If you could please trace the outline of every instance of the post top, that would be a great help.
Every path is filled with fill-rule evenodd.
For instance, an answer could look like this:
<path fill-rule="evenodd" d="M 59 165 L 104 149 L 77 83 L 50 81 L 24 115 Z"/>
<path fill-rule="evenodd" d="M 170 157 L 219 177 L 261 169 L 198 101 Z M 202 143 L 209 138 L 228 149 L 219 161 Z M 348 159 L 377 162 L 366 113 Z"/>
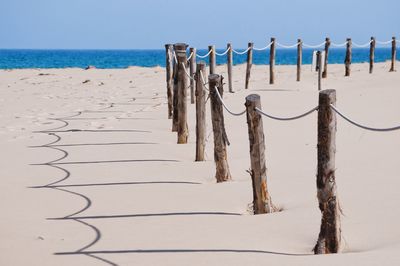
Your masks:
<path fill-rule="evenodd" d="M 168 48 L 172 46 L 172 44 L 165 44 L 165 47 Z"/>
<path fill-rule="evenodd" d="M 332 95 L 336 95 L 336 90 L 334 89 L 325 89 L 327 90 L 323 90 L 318 93 L 321 95 L 329 95 L 327 96 Z"/>
<path fill-rule="evenodd" d="M 260 101 L 260 95 L 258 94 L 251 94 L 247 96 L 246 99 L 247 102 L 253 102 Z"/>
<path fill-rule="evenodd" d="M 271 42 L 274 42 L 275 41 L 275 37 L 271 37 Z"/>
<path fill-rule="evenodd" d="M 219 79 L 220 77 L 220 75 L 216 74 L 210 74 L 208 77 L 210 81 L 215 81 Z"/>
<path fill-rule="evenodd" d="M 204 61 L 199 61 L 198 60 L 197 65 L 206 66 L 206 62 Z"/>
<path fill-rule="evenodd" d="M 187 44 L 183 43 L 175 43 L 173 46 L 175 50 L 185 50 L 185 52 L 188 46 Z"/>
<path fill-rule="evenodd" d="M 248 47 L 253 47 L 254 43 L 253 42 L 249 42 L 248 45 Z"/>

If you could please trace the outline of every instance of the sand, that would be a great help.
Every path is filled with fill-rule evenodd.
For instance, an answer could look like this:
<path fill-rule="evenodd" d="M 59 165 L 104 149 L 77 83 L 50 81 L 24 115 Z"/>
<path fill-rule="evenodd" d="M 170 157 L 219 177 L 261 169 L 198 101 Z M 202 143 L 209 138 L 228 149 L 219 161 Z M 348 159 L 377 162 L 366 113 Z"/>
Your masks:
<path fill-rule="evenodd" d="M 0 265 L 292 265 L 400 265 L 399 167 L 400 131 L 381 133 L 366 131 L 355 127 L 338 117 L 336 172 L 340 204 L 343 210 L 342 223 L 344 249 L 341 254 L 316 256 L 311 253 L 319 232 L 320 218 L 316 195 L 316 113 L 297 121 L 281 122 L 264 118 L 269 191 L 275 204 L 283 208 L 283 212 L 254 216 L 248 210 L 252 200 L 251 181 L 247 171 L 250 165 L 246 118 L 225 114 L 226 128 L 231 144 L 228 149 L 228 158 L 233 181 L 217 184 L 214 179 L 213 142 L 209 109 L 207 115 L 207 162 L 195 162 L 195 106 L 189 104 L 189 144 L 176 145 L 176 133 L 171 133 L 171 121 L 167 118 L 165 71 L 162 67 L 148 68 L 133 67 L 125 70 L 40 69 L 0 71 L 0 147 L 1 151 L 0 236 Z M 337 107 L 359 122 L 376 127 L 387 127 L 399 124 L 400 72 L 388 72 L 388 63 L 376 64 L 374 74 L 368 74 L 368 64 L 353 64 L 351 77 L 344 78 L 344 65 L 329 65 L 328 79 L 323 81 L 323 89 L 337 89 Z M 243 111 L 245 96 L 251 93 L 261 94 L 263 110 L 273 115 L 288 116 L 299 114 L 316 106 L 318 101 L 316 73 L 310 72 L 310 66 L 304 66 L 302 82 L 295 82 L 295 66 L 277 66 L 276 85 L 268 85 L 268 66 L 253 66 L 250 89 L 244 90 L 245 65 L 234 67 L 234 94 L 224 93 L 226 104 L 234 111 Z M 218 66 L 217 71 L 226 77 L 226 66 Z"/>

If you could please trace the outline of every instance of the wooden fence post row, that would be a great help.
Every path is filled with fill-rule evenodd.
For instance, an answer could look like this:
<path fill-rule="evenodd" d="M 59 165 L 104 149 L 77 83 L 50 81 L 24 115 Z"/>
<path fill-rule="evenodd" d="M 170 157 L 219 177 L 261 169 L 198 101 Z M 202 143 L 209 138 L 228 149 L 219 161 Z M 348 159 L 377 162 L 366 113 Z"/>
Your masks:
<path fill-rule="evenodd" d="M 329 48 L 331 43 L 330 42 L 330 38 L 326 38 L 325 41 L 325 51 L 324 64 L 324 68 L 322 74 L 322 78 L 327 78 L 328 61 Z"/>
<path fill-rule="evenodd" d="M 197 51 L 196 48 L 192 48 L 192 46 L 189 50 L 191 55 L 192 55 L 190 59 L 189 66 L 190 64 L 190 77 L 191 75 L 190 84 L 190 92 L 191 104 L 194 104 L 195 100 L 195 84 L 194 75 L 196 71 L 196 55 Z"/>
<path fill-rule="evenodd" d="M 209 56 L 209 70 L 210 74 L 215 74 L 216 68 L 216 60 L 215 47 L 214 45 L 210 45 L 209 47 L 208 45 L 209 52 L 211 51 L 210 55 Z"/>
<path fill-rule="evenodd" d="M 297 70 L 296 81 L 300 81 L 301 77 L 301 73 L 302 57 L 302 46 L 303 44 L 301 39 L 298 39 L 297 42 L 298 42 L 297 49 Z"/>
<path fill-rule="evenodd" d="M 374 60 L 375 51 L 376 41 L 374 37 L 371 37 L 370 50 L 370 58 L 369 62 L 370 60 L 369 69 L 369 73 L 372 73 L 373 72 Z"/>
<path fill-rule="evenodd" d="M 229 49 L 227 53 L 227 64 L 228 76 L 228 80 L 229 92 L 233 93 L 233 86 L 232 75 L 233 59 L 233 55 L 232 46 L 229 42 L 227 45 L 227 49 Z"/>
<path fill-rule="evenodd" d="M 336 105 L 336 90 L 324 90 L 319 93 L 318 126 L 318 155 L 317 178 L 317 195 L 319 204 L 319 208 L 322 214 L 321 225 L 318 240 L 314 248 L 314 253 L 319 254 L 336 253 L 340 251 L 341 241 L 340 210 L 336 192 L 335 169 L 335 160 L 336 120 L 336 114 L 329 105 Z"/>
<path fill-rule="evenodd" d="M 225 130 L 223 110 L 223 107 L 218 97 L 216 90 L 217 89 L 222 98 L 223 94 L 223 82 L 222 84 L 223 77 L 214 73 L 209 76 L 209 82 L 211 113 L 212 125 L 213 129 L 214 141 L 214 159 L 216 166 L 216 175 L 215 175 L 217 182 L 223 182 L 231 179 L 231 176 L 227 159 L 227 150 L 226 146 L 230 144 Z"/>
<path fill-rule="evenodd" d="M 345 76 L 350 76 L 351 68 L 352 52 L 352 42 L 350 38 L 347 38 L 346 41 L 347 41 L 346 48 L 345 64 Z"/>
<path fill-rule="evenodd" d="M 389 71 L 391 72 L 395 71 L 395 67 L 396 55 L 396 38 L 394 37 L 392 37 L 392 42 L 391 59 L 391 67 Z"/>
<path fill-rule="evenodd" d="M 246 108 L 250 150 L 251 171 L 250 172 L 252 180 L 253 192 L 253 206 L 254 214 L 270 213 L 274 211 L 274 210 L 267 186 L 267 172 L 265 157 L 265 142 L 264 137 L 262 117 L 255 109 L 256 108 L 261 109 L 261 105 L 260 96 L 256 94 L 252 94 L 248 96 L 247 95 L 245 104 Z"/>
<path fill-rule="evenodd" d="M 274 73 L 275 59 L 275 38 L 271 38 L 271 43 L 272 43 L 270 47 L 270 57 L 269 61 L 270 67 L 269 66 L 270 72 L 270 78 L 269 82 L 270 84 L 274 84 L 275 77 Z"/>
<path fill-rule="evenodd" d="M 183 144 L 187 143 L 189 132 L 188 133 L 187 116 L 187 101 L 186 103 L 187 96 L 188 80 L 185 72 L 185 68 L 187 64 L 187 55 L 186 53 L 187 45 L 183 43 L 174 44 L 174 48 L 177 59 L 177 74 L 175 78 L 174 85 L 176 86 L 177 96 L 177 100 L 176 109 L 174 105 L 174 114 L 178 109 L 177 120 L 177 127 L 178 137 L 177 144 Z"/>
<path fill-rule="evenodd" d="M 253 43 L 249 42 L 251 43 L 248 43 L 248 47 L 249 49 L 247 53 L 247 63 L 246 72 L 245 85 L 245 89 L 248 89 L 250 77 L 251 67 L 252 67 L 253 53 Z"/>
<path fill-rule="evenodd" d="M 203 83 L 202 77 L 205 78 L 206 76 L 206 64 L 204 61 L 200 61 L 197 66 L 195 77 L 196 81 L 196 93 L 195 91 L 196 99 L 196 152 L 195 161 L 205 161 L 205 151 L 206 129 L 206 105 L 205 107 L 206 99 L 206 95 L 205 86 Z"/>
<path fill-rule="evenodd" d="M 172 44 L 167 44 L 165 45 L 166 53 L 166 81 L 167 85 L 168 113 L 168 119 L 171 119 L 173 114 L 173 55 L 172 57 L 173 48 Z"/>

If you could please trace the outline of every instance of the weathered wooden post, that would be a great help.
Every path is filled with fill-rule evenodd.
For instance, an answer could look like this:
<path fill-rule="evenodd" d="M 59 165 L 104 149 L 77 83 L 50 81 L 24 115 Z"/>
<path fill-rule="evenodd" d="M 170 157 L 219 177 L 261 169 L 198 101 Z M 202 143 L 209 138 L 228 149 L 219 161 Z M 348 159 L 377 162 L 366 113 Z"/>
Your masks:
<path fill-rule="evenodd" d="M 325 50 L 324 48 L 325 52 L 324 63 L 324 68 L 322 74 L 322 78 L 327 78 L 328 59 L 329 49 L 331 42 L 330 43 L 330 38 L 327 37 L 325 40 Z"/>
<path fill-rule="evenodd" d="M 302 57 L 302 41 L 303 40 L 299 39 L 296 41 L 298 42 L 297 49 L 297 70 L 296 81 L 300 81 L 301 77 L 301 73 Z"/>
<path fill-rule="evenodd" d="M 347 38 L 346 49 L 346 54 L 344 64 L 345 62 L 345 76 L 350 76 L 351 68 L 350 70 L 351 65 L 352 55 L 352 42 L 351 38 Z"/>
<path fill-rule="evenodd" d="M 318 240 L 314 248 L 314 254 L 338 253 L 340 251 L 341 243 L 340 209 L 337 194 L 337 190 L 335 178 L 335 159 L 336 121 L 336 115 L 330 106 L 336 104 L 336 90 L 324 90 L 319 93 L 318 128 L 318 156 L 317 179 L 317 195 L 319 204 L 319 208 L 322 214 L 321 225 Z"/>
<path fill-rule="evenodd" d="M 195 100 L 195 82 L 194 77 L 196 70 L 196 52 L 197 54 L 196 48 L 190 48 L 189 50 L 191 55 L 190 62 L 190 77 L 191 75 L 190 84 L 190 88 L 191 104 L 194 104 Z"/>
<path fill-rule="evenodd" d="M 269 63 L 270 67 L 270 79 L 269 83 L 272 84 L 274 84 L 275 77 L 274 74 L 275 56 L 275 38 L 271 38 L 270 55 Z"/>
<path fill-rule="evenodd" d="M 229 92 L 233 93 L 233 84 L 232 77 L 233 59 L 233 54 L 232 47 L 230 43 L 227 44 L 227 49 L 229 49 L 227 53 L 227 62 L 228 76 L 228 80 Z"/>
<path fill-rule="evenodd" d="M 186 49 L 188 45 L 182 43 L 178 43 L 174 45 L 175 52 L 177 59 L 177 77 L 176 82 L 178 97 L 177 101 L 178 117 L 178 122 L 177 127 L 178 137 L 177 144 L 183 144 L 187 143 L 188 136 L 187 113 L 187 96 L 188 80 L 185 72 L 185 68 L 187 64 L 187 60 Z"/>
<path fill-rule="evenodd" d="M 209 64 L 210 74 L 214 74 L 216 70 L 216 58 L 215 49 L 215 45 L 211 45 L 209 46 L 208 47 L 209 51 L 211 51 L 210 55 L 209 56 Z"/>
<path fill-rule="evenodd" d="M 370 74 L 373 73 L 374 61 L 375 49 L 376 41 L 374 37 L 371 37 L 370 50 L 370 55 L 369 72 Z"/>
<path fill-rule="evenodd" d="M 173 114 L 173 63 L 172 48 L 173 48 L 172 44 L 165 44 L 166 54 L 166 74 L 167 92 L 168 112 L 168 119 L 171 119 Z"/>
<path fill-rule="evenodd" d="M 227 159 L 227 152 L 226 145 L 229 145 L 229 141 L 225 129 L 223 111 L 223 107 L 218 97 L 216 90 L 217 90 L 222 98 L 223 94 L 223 89 L 222 76 L 215 74 L 211 74 L 209 77 L 210 103 L 211 105 L 211 116 L 213 129 L 214 141 L 214 159 L 216 166 L 216 175 L 215 175 L 217 182 L 223 182 L 231 179 L 231 176 Z"/>
<path fill-rule="evenodd" d="M 395 70 L 396 53 L 396 37 L 392 37 L 392 42 L 391 59 L 391 67 L 389 71 L 392 72 L 396 71 Z"/>
<path fill-rule="evenodd" d="M 321 89 L 321 82 L 322 74 L 321 76 L 322 66 L 322 60 L 321 51 L 317 51 L 316 56 L 316 69 L 318 73 L 318 91 L 322 90 Z"/>
<path fill-rule="evenodd" d="M 173 103 L 173 108 L 172 127 L 172 132 L 177 132 L 178 130 L 178 115 L 179 111 L 178 106 L 178 65 L 176 61 L 175 47 L 173 46 L 174 53 L 173 56 Z"/>
<path fill-rule="evenodd" d="M 249 89 L 248 88 L 250 77 L 251 70 L 253 57 L 253 43 L 249 42 L 251 43 L 248 43 L 248 49 L 249 49 L 247 53 L 247 65 L 246 72 L 245 85 L 245 89 Z"/>
<path fill-rule="evenodd" d="M 251 172 L 250 172 L 252 180 L 253 194 L 253 204 L 254 214 L 270 213 L 274 211 L 274 209 L 267 186 L 267 171 L 265 157 L 265 144 L 263 128 L 263 123 L 261 115 L 257 112 L 255 108 L 261 109 L 261 105 L 260 96 L 256 94 L 252 94 L 246 97 L 246 103 L 245 103 L 247 114 L 247 119 L 249 138 L 250 150 Z"/>
<path fill-rule="evenodd" d="M 200 61 L 197 65 L 196 74 L 195 73 L 196 83 L 196 93 L 195 91 L 196 99 L 196 152 L 195 161 L 205 161 L 205 151 L 206 129 L 206 105 L 205 107 L 206 99 L 206 95 L 205 86 L 202 79 L 206 77 L 206 64 L 204 61 Z"/>

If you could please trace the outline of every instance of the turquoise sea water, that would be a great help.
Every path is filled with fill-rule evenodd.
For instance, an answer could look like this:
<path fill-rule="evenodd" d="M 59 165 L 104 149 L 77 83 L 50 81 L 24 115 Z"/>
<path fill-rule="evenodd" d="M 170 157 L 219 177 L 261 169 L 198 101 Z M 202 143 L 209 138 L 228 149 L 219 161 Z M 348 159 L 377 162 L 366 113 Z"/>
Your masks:
<path fill-rule="evenodd" d="M 155 50 L 20 50 L 0 49 L 0 69 L 35 68 L 62 68 L 73 67 L 84 68 L 90 65 L 99 68 L 125 68 L 131 66 L 140 66 L 144 67 L 165 66 L 165 49 Z M 276 64 L 281 65 L 296 65 L 297 49 L 277 49 L 276 54 Z M 369 48 L 352 48 L 352 63 L 369 62 Z M 345 49 L 341 48 L 331 48 L 329 55 L 329 63 L 334 64 L 342 64 L 345 56 Z M 375 55 L 375 62 L 383 62 L 390 59 L 391 55 L 391 48 L 376 48 Z M 268 64 L 269 60 L 269 50 L 264 51 L 254 51 L 253 60 L 253 64 Z M 312 56 L 313 49 L 303 49 L 303 64 L 311 64 Z M 233 54 L 234 64 L 240 64 L 246 62 L 246 54 L 242 55 Z M 217 64 L 226 64 L 226 56 L 217 56 Z M 207 53 L 207 50 L 198 50 L 198 54 L 203 55 Z M 208 58 L 202 59 L 196 59 L 208 62 Z M 221 54 L 224 50 L 217 50 Z M 240 51 L 245 49 L 236 49 Z M 397 53 L 399 55 L 399 48 Z"/>

